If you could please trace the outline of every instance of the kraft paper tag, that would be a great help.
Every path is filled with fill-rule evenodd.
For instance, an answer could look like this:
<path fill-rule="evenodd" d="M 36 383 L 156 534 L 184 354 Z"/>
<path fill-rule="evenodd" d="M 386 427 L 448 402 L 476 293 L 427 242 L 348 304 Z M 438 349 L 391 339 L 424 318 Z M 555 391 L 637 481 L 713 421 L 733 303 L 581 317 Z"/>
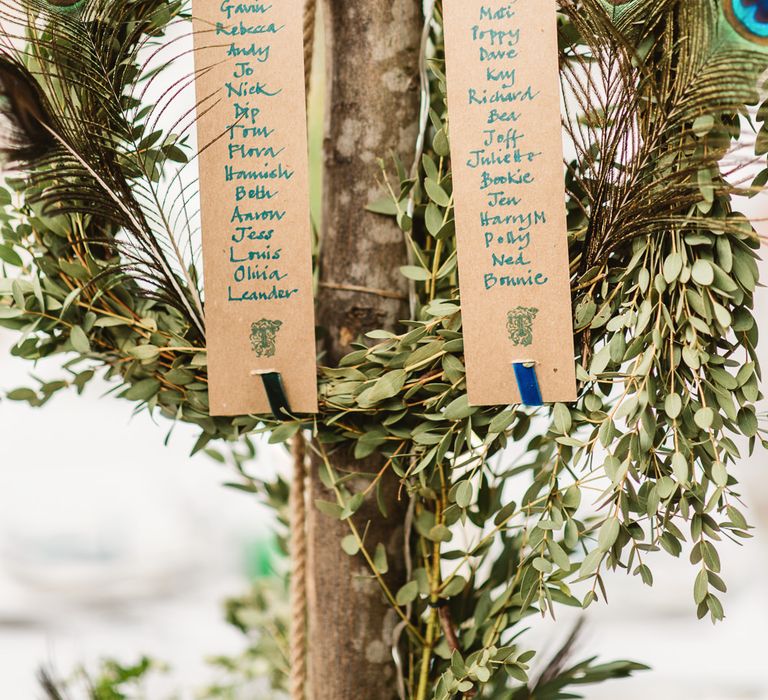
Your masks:
<path fill-rule="evenodd" d="M 269 412 L 269 404 L 258 371 L 280 371 L 292 411 L 299 413 L 317 412 L 315 335 L 309 194 L 308 157 L 302 33 L 303 0 L 240 3 L 211 0 L 193 0 L 200 181 L 210 410 L 212 415 L 235 415 Z"/>
<path fill-rule="evenodd" d="M 444 0 L 449 119 L 459 259 L 459 271 L 469 398 L 471 405 L 513 404 L 521 402 L 512 363 L 533 360 L 545 403 L 577 399 L 566 221 L 555 0 L 518 0 L 512 1 Z"/>

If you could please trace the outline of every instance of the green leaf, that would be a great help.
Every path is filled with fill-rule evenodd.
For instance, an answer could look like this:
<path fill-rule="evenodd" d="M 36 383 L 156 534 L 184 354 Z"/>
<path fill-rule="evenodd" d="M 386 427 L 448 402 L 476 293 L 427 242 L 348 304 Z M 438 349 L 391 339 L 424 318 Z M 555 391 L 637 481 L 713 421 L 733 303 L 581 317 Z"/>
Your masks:
<path fill-rule="evenodd" d="M 689 465 L 683 454 L 676 452 L 672 458 L 672 467 L 675 477 L 680 483 L 685 484 L 688 482 L 690 476 Z"/>
<path fill-rule="evenodd" d="M 269 442 L 271 444 L 279 444 L 287 442 L 297 434 L 301 426 L 299 422 L 283 423 L 271 431 Z"/>
<path fill-rule="evenodd" d="M 341 547 L 350 557 L 354 557 L 360 550 L 360 544 L 357 539 L 354 535 L 348 535 L 341 540 Z"/>
<path fill-rule="evenodd" d="M 70 336 L 70 341 L 75 351 L 84 355 L 91 352 L 91 347 L 89 339 L 83 329 L 79 326 L 74 326 L 71 331 Z"/>
<path fill-rule="evenodd" d="M 683 404 L 682 398 L 676 394 L 671 394 L 666 397 L 665 404 L 665 411 L 668 417 L 673 420 L 678 418 L 682 412 Z"/>
<path fill-rule="evenodd" d="M 699 259 L 694 264 L 692 271 L 692 278 L 698 285 L 707 287 L 713 284 L 715 277 L 713 265 L 708 261 L 703 259 Z"/>
<path fill-rule="evenodd" d="M 388 216 L 396 216 L 398 212 L 397 204 L 390 196 L 386 196 L 370 203 L 366 206 L 366 210 L 375 213 Z"/>
<path fill-rule="evenodd" d="M 458 486 L 456 492 L 456 503 L 460 508 L 465 509 L 471 505 L 474 493 L 472 483 L 467 480 L 464 480 Z"/>
<path fill-rule="evenodd" d="M 566 436 L 570 431 L 572 424 L 572 420 L 570 411 L 564 403 L 556 403 L 553 409 L 553 418 L 555 426 L 559 433 Z"/>
<path fill-rule="evenodd" d="M 442 157 L 448 157 L 450 154 L 450 150 L 449 141 L 445 129 L 439 129 L 436 133 L 433 142 L 433 147 L 436 154 Z"/>
<path fill-rule="evenodd" d="M 451 200 L 449 196 L 441 186 L 435 181 L 428 178 L 424 181 L 425 189 L 431 200 L 440 206 L 447 207 L 451 205 Z"/>
<path fill-rule="evenodd" d="M 694 587 L 694 599 L 697 605 L 701 604 L 707 598 L 709 587 L 707 573 L 705 570 L 701 570 L 697 576 Z"/>
<path fill-rule="evenodd" d="M 702 408 L 697 411 L 694 416 L 694 420 L 697 426 L 701 429 L 707 431 L 711 429 L 715 418 L 715 414 L 713 410 L 707 407 L 708 408 Z"/>
<path fill-rule="evenodd" d="M 596 572 L 604 555 L 605 554 L 598 549 L 591 552 L 586 556 L 581 565 L 578 574 L 579 578 L 590 576 Z"/>
<path fill-rule="evenodd" d="M 411 266 L 401 266 L 400 269 L 401 274 L 407 278 L 416 281 L 425 281 L 430 279 L 431 275 L 429 271 L 419 266 L 409 265 Z"/>
<path fill-rule="evenodd" d="M 0 260 L 1 260 L 15 267 L 22 267 L 23 263 L 21 258 L 9 244 L 0 244 Z"/>
<path fill-rule="evenodd" d="M 321 500 L 316 500 L 315 503 L 316 508 L 323 514 L 336 519 L 341 519 L 342 508 L 337 503 Z"/>
<path fill-rule="evenodd" d="M 425 212 L 425 221 L 428 232 L 436 238 L 443 226 L 444 220 L 443 214 L 439 208 L 432 203 L 429 203 Z"/>
<path fill-rule="evenodd" d="M 479 409 L 479 407 L 470 406 L 469 403 L 468 395 L 463 395 L 451 402 L 446 409 L 444 414 L 447 420 L 454 421 L 458 421 L 475 414 Z"/>
<path fill-rule="evenodd" d="M 461 576 L 457 575 L 456 574 L 442 590 L 442 595 L 446 598 L 450 598 L 461 594 L 467 586 L 467 580 Z"/>
<path fill-rule="evenodd" d="M 398 369 L 389 372 L 380 377 L 373 386 L 362 393 L 358 398 L 358 403 L 364 407 L 369 407 L 395 396 L 400 393 L 404 386 L 407 378 L 406 372 L 402 369 Z"/>
<path fill-rule="evenodd" d="M 452 538 L 452 534 L 448 527 L 444 525 L 436 525 L 429 530 L 427 538 L 434 542 L 450 542 Z"/>
<path fill-rule="evenodd" d="M 611 518 L 603 523 L 598 535 L 598 549 L 602 552 L 606 552 L 610 550 L 617 540 L 620 533 L 620 524 L 618 518 Z"/>
<path fill-rule="evenodd" d="M 396 601 L 399 606 L 405 606 L 415 601 L 419 594 L 419 585 L 417 581 L 410 581 L 400 588 L 396 596 Z"/>
<path fill-rule="evenodd" d="M 560 545 L 552 539 L 547 541 L 547 547 L 553 562 L 560 568 L 565 571 L 570 571 L 571 567 L 571 563 L 569 557 Z"/>
<path fill-rule="evenodd" d="M 712 479 L 717 486 L 723 488 L 728 485 L 728 472 L 723 462 L 718 460 L 712 466 Z"/>
<path fill-rule="evenodd" d="M 375 549 L 374 558 L 374 565 L 376 570 L 379 574 L 384 575 L 388 572 L 389 568 L 386 549 L 382 543 L 379 543 Z"/>
<path fill-rule="evenodd" d="M 124 398 L 134 401 L 146 401 L 155 396 L 160 389 L 161 383 L 154 379 L 149 378 L 140 381 L 133 385 L 123 394 Z"/>
<path fill-rule="evenodd" d="M 354 556 L 358 554 L 360 550 L 359 540 L 352 534 L 346 536 L 342 539 L 341 544 L 343 551 L 350 556 Z"/>
<path fill-rule="evenodd" d="M 665 260 L 663 268 L 663 275 L 666 282 L 670 284 L 678 278 L 683 268 L 683 259 L 681 253 L 672 253 Z"/>
<path fill-rule="evenodd" d="M 340 516 L 341 520 L 346 520 L 356 513 L 364 503 L 364 494 L 360 493 L 355 494 L 348 500 L 343 509 Z"/>
<path fill-rule="evenodd" d="M 141 361 L 148 361 L 156 359 L 159 355 L 160 349 L 153 345 L 148 344 L 146 345 L 141 345 L 131 348 L 128 352 L 130 355 Z"/>

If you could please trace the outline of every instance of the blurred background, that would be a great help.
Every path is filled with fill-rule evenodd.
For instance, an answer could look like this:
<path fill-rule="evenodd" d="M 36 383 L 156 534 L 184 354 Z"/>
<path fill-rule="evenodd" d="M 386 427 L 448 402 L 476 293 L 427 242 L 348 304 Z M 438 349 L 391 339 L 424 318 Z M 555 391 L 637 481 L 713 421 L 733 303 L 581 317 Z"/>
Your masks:
<path fill-rule="evenodd" d="M 66 674 L 80 664 L 94 670 L 105 655 L 132 664 L 144 653 L 169 664 L 169 671 L 151 683 L 148 700 L 165 700 L 173 690 L 183 700 L 195 698 L 193 691 L 217 680 L 217 671 L 204 662 L 207 656 L 242 653 L 247 641 L 224 620 L 224 599 L 244 594 L 272 537 L 272 517 L 253 497 L 221 486 L 232 477 L 227 468 L 204 456 L 188 457 L 198 435 L 183 425 L 176 426 L 167 446 L 163 442 L 169 426 L 155 424 L 147 413 L 132 416 L 133 404 L 105 395 L 111 387 L 94 380 L 83 396 L 64 393 L 40 410 L 6 400 L 0 401 L 0 700 L 33 700 L 41 696 L 34 677 L 42 664 Z M 622 573 L 608 577 L 610 606 L 594 606 L 589 611 L 580 654 L 598 654 L 604 659 L 629 658 L 653 667 L 631 680 L 583 690 L 589 700 L 656 698 L 660 700 L 768 700 L 764 631 L 768 624 L 768 461 L 763 451 L 737 468 L 756 536 L 741 547 L 725 543 L 720 551 L 730 592 L 725 599 L 727 620 L 716 627 L 696 619 L 692 591 L 696 570 L 686 561 L 659 554 L 651 563 L 656 582 L 652 590 Z M 0 393 L 31 383 L 28 376 L 57 378 L 58 362 L 32 367 L 10 356 L 15 337 L 0 328 Z M 557 621 L 533 619 L 531 634 L 553 652 L 577 618 L 572 611 L 563 611 Z M 266 476 L 291 469 L 284 449 L 260 443 L 254 471 Z M 322 104 L 315 98 L 312 110 L 311 146 L 314 164 L 320 162 Z M 766 219 L 768 204 L 764 196 L 743 203 L 742 210 L 756 220 Z M 312 178 L 314 219 L 319 218 L 319 174 L 316 168 Z M 760 293 L 758 317 L 768 323 L 768 293 Z M 761 353 L 768 369 L 768 343 Z M 760 221 L 760 231 L 768 236 L 768 225 Z M 267 696 L 249 695 L 254 700 L 273 700 Z"/>

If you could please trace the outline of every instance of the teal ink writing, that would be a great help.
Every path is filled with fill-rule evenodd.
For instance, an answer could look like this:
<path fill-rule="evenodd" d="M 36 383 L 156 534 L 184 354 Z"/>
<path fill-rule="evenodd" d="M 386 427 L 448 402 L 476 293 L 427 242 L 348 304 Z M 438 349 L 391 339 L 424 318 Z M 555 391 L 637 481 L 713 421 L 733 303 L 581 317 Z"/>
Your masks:
<path fill-rule="evenodd" d="M 264 14 L 274 7 L 270 4 L 260 3 L 236 3 L 225 1 L 220 4 L 220 11 L 225 15 L 227 19 L 231 19 L 235 16 L 247 14 Z"/>
<path fill-rule="evenodd" d="M 250 189 L 241 185 L 236 187 L 235 194 L 235 198 L 238 203 L 246 199 L 253 200 L 258 200 L 265 199 L 265 192 L 269 191 L 262 186 Z M 267 217 L 261 217 L 264 218 L 281 218 L 283 217 L 272 216 Z M 284 211 L 280 213 L 284 216 L 285 212 Z"/>
<path fill-rule="evenodd" d="M 288 277 L 287 273 L 282 273 L 277 269 L 269 270 L 269 265 L 266 265 L 262 268 L 258 263 L 253 265 L 240 265 L 236 268 L 233 276 L 236 282 L 253 281 L 280 281 Z"/>
<path fill-rule="evenodd" d="M 481 62 L 488 62 L 504 60 L 512 60 L 517 58 L 519 54 L 516 48 L 502 49 L 488 49 L 484 47 L 480 47 L 479 52 Z"/>
<path fill-rule="evenodd" d="M 248 127 L 237 124 L 232 125 L 228 125 L 227 129 L 229 133 L 230 140 L 234 140 L 237 138 L 269 138 L 276 131 L 265 126 L 257 127 Z"/>
<path fill-rule="evenodd" d="M 516 185 L 533 184 L 535 180 L 533 174 L 529 171 L 524 171 L 519 168 L 514 172 L 509 171 L 505 174 L 492 176 L 488 171 L 484 171 L 481 176 L 481 190 L 484 190 L 491 186 L 508 185 Z"/>
<path fill-rule="evenodd" d="M 239 47 L 233 44 L 228 49 L 227 55 L 234 58 L 245 57 L 253 58 L 260 63 L 266 63 L 270 57 L 271 46 L 259 46 L 254 43 L 247 47 Z"/>
<path fill-rule="evenodd" d="M 508 83 L 503 86 L 506 87 L 511 87 L 515 84 L 516 76 L 516 69 L 509 70 L 501 69 L 495 70 L 489 66 L 486 70 L 486 79 L 489 81 L 502 82 Z"/>
<path fill-rule="evenodd" d="M 489 129 L 483 130 L 485 137 L 483 145 L 487 147 L 496 144 L 504 145 L 507 149 L 512 148 L 517 148 L 519 140 L 523 138 L 524 134 L 518 132 L 517 128 L 510 128 L 504 133 L 494 129 Z"/>
<path fill-rule="evenodd" d="M 251 262 L 255 260 L 280 260 L 282 253 L 282 249 L 277 249 L 273 252 L 269 245 L 266 250 L 249 250 L 246 255 L 242 257 L 236 253 L 234 247 L 230 247 L 230 262 L 235 263 Z"/>
<path fill-rule="evenodd" d="M 488 207 L 499 207 L 516 206 L 520 204 L 520 200 L 518 198 L 509 196 L 503 192 L 498 191 L 494 192 L 488 193 Z"/>
<path fill-rule="evenodd" d="M 488 273 L 484 275 L 484 281 L 485 289 L 489 290 L 497 286 L 504 287 L 516 287 L 539 286 L 545 285 L 550 280 L 542 273 L 538 273 L 534 274 L 530 269 L 527 275 L 515 276 L 498 276 L 493 273 Z"/>
<path fill-rule="evenodd" d="M 490 93 L 487 89 L 483 89 L 481 93 L 475 88 L 468 88 L 468 103 L 471 105 L 483 105 L 501 103 L 533 101 L 541 92 L 534 92 L 530 85 L 524 90 L 512 91 L 496 90 Z"/>
<path fill-rule="evenodd" d="M 235 115 L 235 120 L 249 119 L 252 124 L 256 122 L 257 117 L 260 115 L 261 111 L 258 107 L 251 107 L 249 103 L 244 104 L 234 103 Z"/>
<path fill-rule="evenodd" d="M 515 3 L 511 3 L 499 8 L 493 10 L 490 6 L 482 5 L 480 8 L 480 19 L 497 20 L 512 19 L 516 14 L 512 8 Z"/>
<path fill-rule="evenodd" d="M 236 78 L 249 77 L 254 75 L 255 69 L 251 66 L 250 62 L 236 62 L 236 68 L 233 72 L 233 77 Z"/>
<path fill-rule="evenodd" d="M 230 165 L 225 165 L 225 175 L 226 181 L 251 180 L 280 179 L 290 180 L 294 176 L 294 171 L 286 169 L 281 162 L 277 167 L 269 167 L 267 163 L 264 170 L 236 170 Z"/>
<path fill-rule="evenodd" d="M 520 265 L 525 266 L 530 265 L 530 260 L 526 260 L 522 252 L 515 255 L 501 255 L 496 253 L 492 253 L 492 266 L 515 266 Z"/>
<path fill-rule="evenodd" d="M 277 34 L 285 25 L 278 26 L 273 23 L 256 25 L 246 25 L 241 21 L 240 23 L 229 27 L 222 22 L 217 22 L 216 27 L 216 35 L 237 36 L 265 34 Z"/>
<path fill-rule="evenodd" d="M 264 241 L 271 240 L 274 234 L 274 229 L 264 230 L 258 230 L 251 226 L 242 226 L 235 229 L 236 233 L 231 236 L 231 240 L 235 243 L 240 243 L 246 240 L 253 241 Z"/>
<path fill-rule="evenodd" d="M 520 29 L 510 30 L 483 29 L 476 25 L 472 29 L 472 37 L 473 41 L 478 41 L 489 40 L 492 46 L 514 46 L 518 44 L 520 40 Z"/>
<path fill-rule="evenodd" d="M 299 289 L 278 288 L 274 284 L 269 292 L 257 291 L 234 292 L 231 286 L 228 289 L 228 302 L 259 301 L 270 301 L 288 299 L 299 293 Z"/>
<path fill-rule="evenodd" d="M 520 117 L 519 113 L 515 111 L 507 111 L 499 110 L 495 109 L 490 110 L 487 120 L 487 124 L 493 124 L 499 122 L 505 123 L 518 121 Z"/>
<path fill-rule="evenodd" d="M 480 215 L 481 225 L 485 228 L 496 226 L 506 226 L 528 222 L 526 228 L 530 227 L 530 218 L 531 214 L 512 214 L 504 215 L 492 214 L 488 212 L 482 212 Z M 543 212 L 533 212 L 534 223 L 546 223 L 546 218 Z"/>
<path fill-rule="evenodd" d="M 283 91 L 280 89 L 275 92 L 269 92 L 261 82 L 258 82 L 254 85 L 247 81 L 242 81 L 237 85 L 227 82 L 225 86 L 227 90 L 227 97 L 230 98 L 234 96 L 240 97 L 262 95 L 269 97 L 273 97 L 278 95 Z"/>
<path fill-rule="evenodd" d="M 466 163 L 468 167 L 474 169 L 480 167 L 503 165 L 507 166 L 519 163 L 533 162 L 542 153 L 538 152 L 522 152 L 517 149 L 506 152 L 502 150 L 488 152 L 485 148 L 475 150 L 470 151 L 470 157 Z"/>
<path fill-rule="evenodd" d="M 255 188 L 249 189 L 243 186 L 238 186 L 235 191 L 236 201 L 241 201 L 244 199 L 253 199 L 258 200 L 271 198 L 269 189 L 261 185 Z"/>
<path fill-rule="evenodd" d="M 286 214 L 286 210 L 266 209 L 265 210 L 253 211 L 247 213 L 247 215 L 242 215 L 238 218 L 243 221 L 282 221 Z M 237 201 L 241 201 L 246 198 L 244 195 L 244 188 L 243 192 L 237 191 L 236 196 Z"/>
<path fill-rule="evenodd" d="M 255 147 L 247 147 L 242 144 L 228 144 L 229 159 L 233 159 L 237 157 L 242 158 L 265 157 L 276 157 L 284 151 L 286 147 L 282 147 L 276 150 L 273 146 Z"/>
<path fill-rule="evenodd" d="M 242 212 L 239 206 L 236 206 L 231 217 L 230 223 L 242 223 L 266 220 L 281 220 L 285 217 L 286 213 L 285 211 L 268 210 L 260 211 Z"/>
<path fill-rule="evenodd" d="M 267 200 L 275 198 L 279 195 L 279 190 L 275 190 L 263 185 L 259 185 L 249 190 L 242 198 L 261 200 Z M 239 194 L 236 190 L 236 196 Z"/>
<path fill-rule="evenodd" d="M 544 211 L 533 211 L 535 212 L 520 213 L 506 216 L 503 220 L 499 217 L 493 216 L 494 222 L 486 211 L 485 215 L 485 225 L 517 225 L 517 232 L 526 232 L 533 227 L 546 224 L 547 220 L 546 215 Z M 517 235 L 512 229 L 504 235 L 497 235 L 490 232 L 485 232 L 485 238 L 486 248 L 489 248 L 494 241 L 500 245 L 506 244 L 511 245 L 519 243 L 523 239 L 527 241 L 526 246 L 530 241 L 530 233 L 523 233 L 522 237 Z M 516 200 L 514 204 L 519 205 L 521 200 Z"/>
<path fill-rule="evenodd" d="M 517 246 L 519 250 L 523 250 L 529 246 L 531 242 L 531 236 L 529 232 L 521 233 L 516 233 L 509 230 L 505 236 L 499 236 L 491 232 L 485 232 L 485 246 L 487 250 L 493 245 L 502 245 Z"/>

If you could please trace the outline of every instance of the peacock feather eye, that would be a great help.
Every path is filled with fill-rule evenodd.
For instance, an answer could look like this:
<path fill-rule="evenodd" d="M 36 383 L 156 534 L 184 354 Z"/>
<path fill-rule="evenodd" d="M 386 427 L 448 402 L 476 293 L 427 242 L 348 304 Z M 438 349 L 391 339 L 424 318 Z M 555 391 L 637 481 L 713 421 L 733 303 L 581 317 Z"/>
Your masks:
<path fill-rule="evenodd" d="M 729 22 L 740 35 L 753 42 L 762 45 L 768 46 L 768 0 L 723 0 L 724 11 Z"/>

